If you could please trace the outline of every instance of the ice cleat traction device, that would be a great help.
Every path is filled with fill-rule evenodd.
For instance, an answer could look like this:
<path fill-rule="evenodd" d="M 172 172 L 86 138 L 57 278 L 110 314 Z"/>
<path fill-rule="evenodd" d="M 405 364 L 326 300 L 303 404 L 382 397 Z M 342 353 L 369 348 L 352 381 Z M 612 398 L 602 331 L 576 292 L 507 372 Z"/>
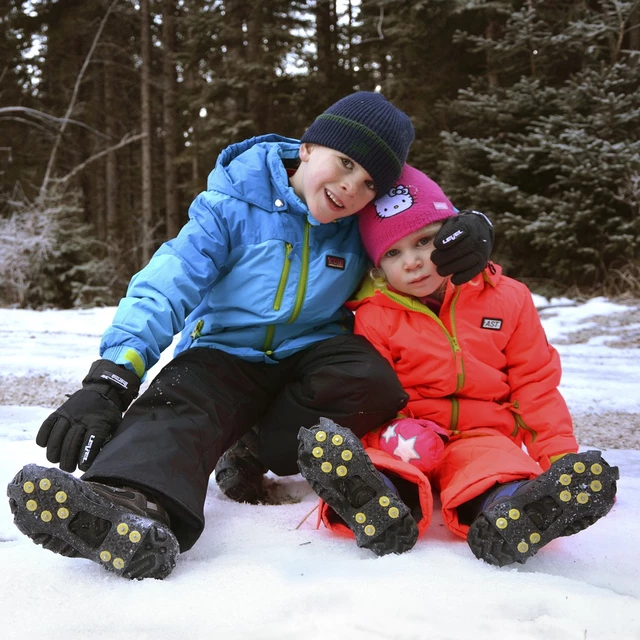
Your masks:
<path fill-rule="evenodd" d="M 358 439 L 351 431 L 326 418 L 320 418 L 320 424 L 309 429 L 301 428 L 298 435 L 299 444 L 298 465 L 301 473 L 321 499 L 339 515 L 354 533 L 357 545 L 369 549 L 379 556 L 408 551 L 415 545 L 418 535 L 417 525 L 409 510 L 395 491 L 390 488 L 375 468 Z"/>
<path fill-rule="evenodd" d="M 619 475 L 619 467 L 611 467 L 603 460 L 599 451 L 592 450 L 584 453 L 567 454 L 534 480 L 526 482 L 511 496 L 498 499 L 488 504 L 470 526 L 468 534 L 468 543 L 475 556 L 493 565 L 503 566 L 515 563 L 523 563 L 549 542 L 559 537 L 572 535 L 587 528 L 609 512 L 614 503 Z"/>
<path fill-rule="evenodd" d="M 96 494 L 91 488 L 91 484 L 56 468 L 45 468 L 31 464 L 24 467 L 9 484 L 7 492 L 15 524 L 20 531 L 47 550 L 68 557 L 86 558 L 121 576 L 131 579 L 155 578 L 164 579 L 173 569 L 179 550 L 178 542 L 168 526 L 155 519 L 138 515 Z"/>

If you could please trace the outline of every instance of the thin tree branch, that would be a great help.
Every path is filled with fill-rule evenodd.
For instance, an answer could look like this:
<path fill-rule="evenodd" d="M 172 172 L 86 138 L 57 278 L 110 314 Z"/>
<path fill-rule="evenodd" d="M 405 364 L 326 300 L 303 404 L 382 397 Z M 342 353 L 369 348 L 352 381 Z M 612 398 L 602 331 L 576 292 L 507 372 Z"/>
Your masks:
<path fill-rule="evenodd" d="M 51 122 L 59 124 L 74 124 L 90 131 L 96 135 L 103 138 L 108 139 L 108 136 L 80 121 L 66 118 L 60 118 L 35 109 L 19 106 L 12 106 L 10 107 L 0 107 L 0 114 L 17 112 L 26 114 L 45 122 Z"/>
<path fill-rule="evenodd" d="M 101 151 L 99 153 L 95 154 L 76 167 L 70 172 L 58 180 L 58 181 L 63 183 L 68 181 L 87 166 L 105 155 L 109 153 L 146 137 L 146 132 L 130 137 L 126 134 L 119 143 Z"/>
<path fill-rule="evenodd" d="M 53 137 L 51 130 L 35 122 L 24 119 L 17 116 L 12 116 L 8 117 L 0 117 L 0 121 L 10 120 L 23 123 L 33 127 L 42 131 L 50 136 L 48 137 Z"/>
<path fill-rule="evenodd" d="M 110 14 L 119 0 L 113 0 L 101 22 L 82 67 L 76 79 L 73 92 L 72 97 L 52 150 L 39 195 L 43 196 L 49 181 L 63 133 L 66 126 L 66 122 L 74 109 L 81 82 L 101 35 L 107 20 Z"/>

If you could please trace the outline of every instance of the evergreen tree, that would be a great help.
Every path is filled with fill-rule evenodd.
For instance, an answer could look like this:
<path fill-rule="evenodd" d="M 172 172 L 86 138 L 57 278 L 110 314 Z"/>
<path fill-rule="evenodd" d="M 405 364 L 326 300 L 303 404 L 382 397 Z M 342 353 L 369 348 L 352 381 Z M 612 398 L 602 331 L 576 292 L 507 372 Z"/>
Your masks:
<path fill-rule="evenodd" d="M 571 286 L 594 288 L 604 284 L 612 271 L 640 260 L 640 211 L 638 207 L 638 176 L 640 172 L 640 101 L 638 60 L 625 46 L 633 3 L 614 0 L 595 3 L 548 3 L 530 0 L 503 20 L 495 41 L 482 36 L 463 36 L 479 53 L 489 51 L 506 60 L 500 69 L 493 68 L 497 84 L 490 82 L 488 74 L 480 78 L 448 105 L 454 121 L 453 132 L 443 133 L 446 157 L 441 163 L 444 187 L 458 206 L 479 208 L 491 214 L 501 238 L 495 255 L 511 274 L 539 283 L 550 283 L 563 290 Z"/>
<path fill-rule="evenodd" d="M 410 115 L 416 131 L 416 137 L 408 160 L 415 166 L 425 171 L 434 179 L 438 179 L 438 159 L 440 155 L 440 131 L 449 127 L 447 110 L 439 107 L 441 101 L 455 97 L 457 90 L 466 86 L 470 74 L 479 73 L 480 69 L 475 56 L 470 54 L 462 44 L 454 42 L 453 36 L 456 29 L 466 22 L 456 11 L 461 1 L 426 0 L 419 2 L 404 0 L 387 0 L 379 3 L 362 3 L 357 23 L 354 29 L 357 36 L 355 49 L 360 55 L 359 64 L 366 73 L 366 77 L 360 79 L 360 88 L 370 90 L 379 87 L 382 93 Z"/>

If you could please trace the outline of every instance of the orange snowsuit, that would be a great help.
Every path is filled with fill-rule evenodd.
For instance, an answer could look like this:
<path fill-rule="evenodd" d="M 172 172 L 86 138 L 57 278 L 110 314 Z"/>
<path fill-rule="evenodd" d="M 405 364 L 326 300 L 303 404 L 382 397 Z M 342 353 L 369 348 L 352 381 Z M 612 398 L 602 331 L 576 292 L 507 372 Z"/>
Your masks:
<path fill-rule="evenodd" d="M 491 488 L 494 484 L 534 478 L 550 466 L 550 458 L 578 450 L 570 414 L 558 387 L 562 375 L 558 352 L 548 343 L 530 292 L 524 284 L 502 275 L 500 266 L 490 264 L 489 268 L 466 284 L 455 286 L 449 283 L 438 315 L 416 299 L 399 294 L 368 278 L 348 306 L 356 311 L 355 332 L 366 337 L 392 365 L 410 399 L 402 413 L 406 416 L 431 420 L 449 431 L 450 437 L 441 460 L 428 475 L 378 448 L 381 429 L 370 433 L 363 439 L 367 452 L 380 470 L 418 484 L 422 515 L 418 523 L 420 534 L 424 533 L 431 520 L 432 506 L 430 483 L 440 492 L 444 523 L 457 535 L 466 538 L 468 526 L 458 522 L 457 507 Z M 328 508 L 324 504 L 321 518 L 330 529 L 350 536 L 351 531 L 331 518 Z"/>

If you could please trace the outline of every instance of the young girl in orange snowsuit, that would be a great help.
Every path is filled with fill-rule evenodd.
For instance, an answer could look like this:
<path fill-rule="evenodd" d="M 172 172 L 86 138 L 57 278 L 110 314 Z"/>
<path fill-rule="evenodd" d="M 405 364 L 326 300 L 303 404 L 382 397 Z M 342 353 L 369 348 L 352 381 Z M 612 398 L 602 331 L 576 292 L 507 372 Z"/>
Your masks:
<path fill-rule="evenodd" d="M 614 502 L 617 474 L 595 451 L 579 454 L 569 411 L 559 391 L 561 367 L 558 353 L 547 341 L 529 290 L 524 284 L 503 275 L 500 267 L 490 262 L 484 272 L 459 287 L 439 275 L 430 259 L 435 235 L 446 219 L 457 213 L 437 184 L 407 165 L 395 187 L 359 214 L 360 236 L 375 267 L 349 306 L 355 310 L 355 332 L 366 337 L 391 364 L 410 399 L 400 417 L 363 438 L 366 451 L 336 424 L 325 420 L 318 428 L 301 432 L 300 469 L 323 499 L 322 516 L 325 525 L 337 532 L 355 536 L 358 543 L 379 554 L 406 551 L 429 526 L 432 513 L 431 485 L 440 493 L 444 523 L 453 533 L 467 540 L 476 556 L 496 565 L 523 562 L 551 539 L 579 531 L 607 513 Z M 346 440 L 352 472 L 335 444 L 305 458 L 305 437 L 319 443 Z M 449 242 L 462 242 L 464 233 L 448 238 Z M 385 507 L 392 513 L 385 519 Z"/>

